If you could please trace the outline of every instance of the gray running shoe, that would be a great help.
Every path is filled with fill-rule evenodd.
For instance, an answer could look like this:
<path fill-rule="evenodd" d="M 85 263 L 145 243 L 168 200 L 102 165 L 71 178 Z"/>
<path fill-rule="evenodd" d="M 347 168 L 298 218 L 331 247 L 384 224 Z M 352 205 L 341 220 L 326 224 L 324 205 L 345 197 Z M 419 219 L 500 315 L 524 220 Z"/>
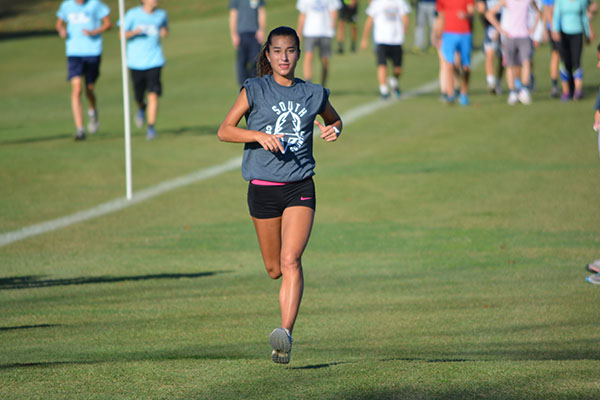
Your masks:
<path fill-rule="evenodd" d="M 74 136 L 74 140 L 77 141 L 82 141 L 86 139 L 86 134 L 84 129 L 82 127 L 80 130 L 79 128 Z"/>
<path fill-rule="evenodd" d="M 270 343 L 273 349 L 271 358 L 273 362 L 282 364 L 286 364 L 290 362 L 293 339 L 285 329 L 281 328 L 275 328 L 270 335 Z"/>
<path fill-rule="evenodd" d="M 90 134 L 94 134 L 99 130 L 100 122 L 99 124 L 98 114 L 96 110 L 93 110 L 89 109 L 88 112 L 89 119 L 88 126 L 88 130 Z"/>
<path fill-rule="evenodd" d="M 138 109 L 134 117 L 134 122 L 136 126 L 136 127 L 141 128 L 145 125 L 145 110 L 143 109 Z"/>
<path fill-rule="evenodd" d="M 586 270 L 593 273 L 600 273 L 600 259 L 597 259 L 591 263 L 586 265 Z"/>
<path fill-rule="evenodd" d="M 586 281 L 592 284 L 600 284 L 600 274 L 594 274 L 586 277 Z"/>
<path fill-rule="evenodd" d="M 157 137 L 157 134 L 155 129 L 154 126 L 149 126 L 148 125 L 146 138 L 148 141 L 153 140 Z"/>

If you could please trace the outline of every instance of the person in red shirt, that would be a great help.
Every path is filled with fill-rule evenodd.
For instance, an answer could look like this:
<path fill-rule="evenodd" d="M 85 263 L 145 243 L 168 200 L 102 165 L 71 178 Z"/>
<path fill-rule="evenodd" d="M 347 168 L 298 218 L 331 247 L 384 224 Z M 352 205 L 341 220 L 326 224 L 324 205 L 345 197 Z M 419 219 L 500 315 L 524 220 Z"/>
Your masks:
<path fill-rule="evenodd" d="M 446 90 L 445 102 L 452 103 L 455 101 L 453 92 L 454 82 L 454 76 L 453 72 L 455 55 L 458 52 L 460 56 L 462 68 L 460 93 L 459 98 L 459 103 L 464 106 L 469 105 L 468 92 L 468 86 L 470 71 L 472 39 L 472 19 L 474 8 L 474 0 L 436 0 L 436 11 L 442 15 L 444 23 L 443 26 L 441 49 L 444 65 L 446 82 L 445 86 Z"/>

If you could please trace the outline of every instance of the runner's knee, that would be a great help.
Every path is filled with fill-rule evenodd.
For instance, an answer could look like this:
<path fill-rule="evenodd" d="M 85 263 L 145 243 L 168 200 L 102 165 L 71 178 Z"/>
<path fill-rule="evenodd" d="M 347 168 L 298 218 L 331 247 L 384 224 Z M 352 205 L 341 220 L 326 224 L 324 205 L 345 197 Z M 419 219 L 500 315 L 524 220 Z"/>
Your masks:
<path fill-rule="evenodd" d="M 300 258 L 293 255 L 282 255 L 281 262 L 281 270 L 284 271 L 296 271 L 300 269 L 301 267 L 301 260 Z"/>

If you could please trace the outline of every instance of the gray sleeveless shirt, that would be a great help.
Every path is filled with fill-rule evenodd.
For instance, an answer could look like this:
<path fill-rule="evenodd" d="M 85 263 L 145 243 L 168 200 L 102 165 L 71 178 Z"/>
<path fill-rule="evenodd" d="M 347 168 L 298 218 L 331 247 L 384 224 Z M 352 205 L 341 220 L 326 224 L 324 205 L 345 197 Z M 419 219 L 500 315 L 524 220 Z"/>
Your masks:
<path fill-rule="evenodd" d="M 264 132 L 270 134 L 285 134 L 281 140 L 285 152 L 274 153 L 266 150 L 257 142 L 245 144 L 242 165 L 242 174 L 245 180 L 257 179 L 278 182 L 292 182 L 299 181 L 314 175 L 315 161 L 313 157 L 313 132 L 315 116 L 324 111 L 329 98 L 329 91 L 319 85 L 303 81 L 297 78 L 291 87 L 282 86 L 276 83 L 272 75 L 268 75 L 258 78 L 252 78 L 245 81 L 242 87 L 246 89 L 249 108 L 246 118 L 248 129 Z"/>

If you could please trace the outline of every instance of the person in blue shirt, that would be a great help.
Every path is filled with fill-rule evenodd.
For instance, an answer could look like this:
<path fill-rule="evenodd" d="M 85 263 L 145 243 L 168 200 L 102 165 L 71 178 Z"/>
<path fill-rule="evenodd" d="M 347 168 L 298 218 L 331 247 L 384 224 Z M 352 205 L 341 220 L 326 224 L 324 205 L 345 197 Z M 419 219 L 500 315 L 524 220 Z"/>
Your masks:
<path fill-rule="evenodd" d="M 83 108 L 81 100 L 81 94 L 83 86 L 82 81 L 85 76 L 85 93 L 89 103 L 88 114 L 89 118 L 88 129 L 91 134 L 97 132 L 99 125 L 97 106 L 97 99 L 94 91 L 96 82 L 99 76 L 102 50 L 102 38 L 101 34 L 111 28 L 110 13 L 110 8 L 101 1 L 97 0 L 65 0 L 61 4 L 57 13 L 56 29 L 60 37 L 66 40 L 66 50 L 68 73 L 67 80 L 71 82 L 72 89 L 71 94 L 71 103 L 74 120 L 77 130 L 75 136 L 75 140 L 84 140 L 86 135 L 83 123 Z"/>
<path fill-rule="evenodd" d="M 554 6 L 552 22 L 552 38 L 559 43 L 559 52 L 564 68 L 561 66 L 560 73 L 562 84 L 562 90 L 561 101 L 565 102 L 571 99 L 578 100 L 583 97 L 583 71 L 581 67 L 581 58 L 583 43 L 584 34 L 588 43 L 594 38 L 590 29 L 587 13 L 588 0 L 556 0 Z"/>
<path fill-rule="evenodd" d="M 143 127 L 147 120 L 147 139 L 152 141 L 156 136 L 155 124 L 158 108 L 158 99 L 162 92 L 161 72 L 165 62 L 161 44 L 161 38 L 165 38 L 168 34 L 168 21 L 166 11 L 158 8 L 158 0 L 141 0 L 141 5 L 129 10 L 126 14 L 124 20 L 125 35 L 127 42 L 126 61 L 131 73 L 138 110 L 135 115 L 134 121 L 139 128 Z M 147 92 L 147 103 L 145 98 Z"/>

